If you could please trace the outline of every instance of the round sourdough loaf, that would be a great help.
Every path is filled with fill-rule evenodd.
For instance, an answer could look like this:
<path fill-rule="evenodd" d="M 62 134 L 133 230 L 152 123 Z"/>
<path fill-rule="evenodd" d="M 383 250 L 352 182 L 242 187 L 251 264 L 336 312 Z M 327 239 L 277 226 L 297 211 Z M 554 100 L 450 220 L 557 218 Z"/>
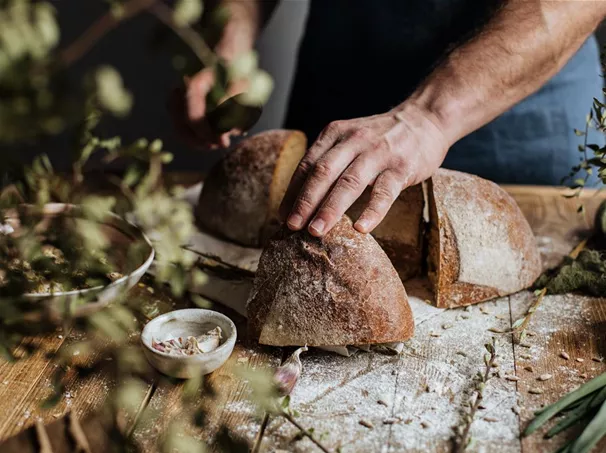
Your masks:
<path fill-rule="evenodd" d="M 314 238 L 306 232 L 292 232 L 285 228 L 281 229 L 266 247 L 262 255 L 247 306 L 250 332 L 262 344 L 278 346 L 317 346 L 370 344 L 405 341 L 413 335 L 414 323 L 404 287 L 386 254 L 371 236 L 357 232 L 348 217 L 344 216 L 330 232 L 322 238 Z"/>
<path fill-rule="evenodd" d="M 245 246 L 257 247 L 262 246 L 279 227 L 278 209 L 293 173 L 306 150 L 306 137 L 302 132 L 286 130 L 273 130 L 263 132 L 242 141 L 213 168 L 205 181 L 196 210 L 196 216 L 198 225 L 209 232 Z"/>
<path fill-rule="evenodd" d="M 428 250 L 428 275 L 433 287 L 436 305 L 440 307 L 453 307 L 471 304 L 517 292 L 532 285 L 542 271 L 540 256 L 532 230 L 516 202 L 500 187 L 494 183 L 473 175 L 451 170 L 439 169 L 428 182 L 429 213 Z"/>

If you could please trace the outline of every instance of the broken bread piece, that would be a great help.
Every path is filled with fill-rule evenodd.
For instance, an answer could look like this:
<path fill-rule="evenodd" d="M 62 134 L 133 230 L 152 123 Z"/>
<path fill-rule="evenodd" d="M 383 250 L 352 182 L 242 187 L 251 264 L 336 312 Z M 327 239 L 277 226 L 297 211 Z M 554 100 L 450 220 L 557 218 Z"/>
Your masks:
<path fill-rule="evenodd" d="M 531 228 L 515 201 L 497 184 L 473 175 L 440 168 L 428 181 L 429 226 L 428 233 L 428 277 L 433 287 L 435 306 L 445 308 L 463 306 L 514 293 L 529 287 L 538 277 L 542 270 L 539 252 Z"/>
<path fill-rule="evenodd" d="M 243 140 L 214 167 L 206 179 L 196 209 L 197 224 L 209 232 L 245 246 L 256 247 L 262 246 L 279 229 L 278 209 L 293 174 L 306 149 L 306 137 L 302 132 L 287 130 L 273 130 L 264 132 Z"/>
<path fill-rule="evenodd" d="M 277 346 L 333 346 L 362 345 L 405 341 L 413 335 L 414 323 L 404 287 L 388 257 L 371 235 L 356 232 L 349 217 L 344 216 L 327 235 L 318 239 L 303 231 L 293 232 L 284 227 L 269 242 L 262 255 L 247 305 L 250 332 L 262 344 Z"/>
<path fill-rule="evenodd" d="M 402 192 L 392 205 L 387 216 L 371 233 L 390 259 L 403 282 L 422 273 L 424 258 L 423 254 L 424 226 L 423 212 L 425 203 L 422 185 L 419 184 L 408 188 Z M 351 207 L 347 213 L 352 219 L 358 219 L 370 201 L 372 189 L 368 188 L 363 194 Z"/>

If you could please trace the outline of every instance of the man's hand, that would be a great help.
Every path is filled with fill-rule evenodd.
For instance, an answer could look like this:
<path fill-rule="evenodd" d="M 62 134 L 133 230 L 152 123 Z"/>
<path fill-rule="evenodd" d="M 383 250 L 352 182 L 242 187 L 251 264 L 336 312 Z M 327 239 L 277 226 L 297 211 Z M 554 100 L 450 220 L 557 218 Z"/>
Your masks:
<path fill-rule="evenodd" d="M 240 135 L 242 131 L 234 130 L 221 134 L 214 132 L 206 119 L 207 113 L 206 97 L 215 83 L 215 77 L 213 69 L 204 69 L 191 78 L 185 80 L 184 86 L 174 91 L 169 100 L 169 107 L 174 125 L 180 138 L 193 148 L 202 149 L 225 147 L 229 147 L 231 135 Z M 251 0 L 247 1 L 235 0 L 222 0 L 218 3 L 229 12 L 229 19 L 223 30 L 223 35 L 214 50 L 224 61 L 231 62 L 238 56 L 248 53 L 253 49 L 255 40 L 258 34 L 271 15 L 277 4 L 277 0 Z M 227 97 L 231 97 L 244 92 L 248 85 L 248 81 L 243 79 L 232 82 L 227 91 Z"/>
<path fill-rule="evenodd" d="M 294 174 L 279 211 L 291 230 L 300 230 L 309 223 L 308 231 L 315 236 L 321 236 L 327 233 L 369 185 L 373 186 L 370 202 L 354 226 L 360 232 L 367 233 L 373 230 L 382 220 L 401 191 L 428 178 L 439 166 L 445 157 L 449 144 L 432 117 L 418 107 L 404 104 L 398 109 L 384 114 L 332 123 L 327 126 L 302 160 Z"/>
<path fill-rule="evenodd" d="M 231 136 L 240 134 L 239 129 L 220 134 L 215 133 L 206 119 L 207 113 L 206 97 L 215 83 L 215 75 L 213 69 L 204 69 L 191 78 L 184 80 L 184 86 L 174 90 L 169 101 L 169 108 L 173 121 L 174 126 L 179 136 L 188 146 L 198 149 L 214 149 L 220 147 L 227 148 L 230 144 Z M 240 80 L 229 86 L 227 93 L 228 97 L 244 92 L 247 85 L 247 80 Z"/>

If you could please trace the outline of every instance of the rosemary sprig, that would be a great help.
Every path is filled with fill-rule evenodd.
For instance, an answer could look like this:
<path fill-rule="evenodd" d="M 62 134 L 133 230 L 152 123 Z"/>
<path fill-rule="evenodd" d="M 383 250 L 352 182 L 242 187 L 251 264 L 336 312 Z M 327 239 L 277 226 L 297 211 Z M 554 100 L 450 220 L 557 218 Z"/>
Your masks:
<path fill-rule="evenodd" d="M 470 432 L 476 414 L 483 398 L 483 392 L 490 377 L 490 373 L 496 362 L 496 358 L 495 337 L 492 337 L 491 342 L 484 345 L 487 352 L 484 357 L 484 361 L 486 368 L 483 374 L 478 372 L 479 380 L 475 392 L 476 397 L 474 402 L 470 409 L 469 413 L 464 416 L 464 425 L 458 428 L 458 432 L 455 441 L 455 453 L 463 453 L 471 443 Z"/>

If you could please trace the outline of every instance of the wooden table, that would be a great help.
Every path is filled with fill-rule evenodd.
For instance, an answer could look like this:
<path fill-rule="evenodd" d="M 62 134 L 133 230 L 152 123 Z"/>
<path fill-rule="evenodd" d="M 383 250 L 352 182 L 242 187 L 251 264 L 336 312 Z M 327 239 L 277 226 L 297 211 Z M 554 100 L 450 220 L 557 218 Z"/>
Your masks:
<path fill-rule="evenodd" d="M 472 429 L 474 442 L 468 451 L 529 452 L 553 451 L 566 440 L 562 435 L 546 442 L 539 434 L 520 440 L 520 431 L 526 426 L 535 409 L 552 402 L 590 378 L 606 371 L 606 364 L 601 359 L 606 356 L 606 300 L 570 295 L 546 297 L 532 318 L 529 329 L 533 334 L 522 344 L 515 344 L 511 335 L 494 333 L 511 327 L 512 323 L 523 315 L 534 299 L 531 293 L 524 292 L 468 308 L 445 311 L 418 325 L 414 338 L 408 342 L 402 356 L 392 356 L 361 352 L 349 358 L 315 350 L 303 356 L 304 372 L 292 396 L 291 406 L 301 412 L 298 421 L 315 432 L 330 449 L 345 451 L 439 451 L 452 451 L 453 428 L 462 422 L 462 408 L 468 403 L 475 384 L 473 377 L 483 369 L 484 345 L 493 335 L 496 339 L 500 376 L 490 378 L 482 405 Z M 81 418 L 99 406 L 114 384 L 107 376 L 99 375 L 84 381 L 67 382 L 68 393 L 54 410 L 40 410 L 39 404 L 49 393 L 53 365 L 39 352 L 14 364 L 0 363 L 0 440 L 6 439 L 33 425 L 36 420 L 57 425 L 68 411 Z M 192 430 L 198 439 L 211 443 L 220 423 L 225 423 L 251 443 L 257 451 L 318 451 L 307 439 L 297 439 L 297 430 L 283 420 L 256 413 L 247 399 L 250 390 L 246 381 L 228 371 L 228 365 L 211 374 L 209 380 L 218 393 L 201 402 L 210 409 L 207 427 L 203 432 Z M 519 204 L 533 228 L 546 265 L 553 266 L 577 244 L 586 232 L 597 206 L 604 196 L 586 190 L 580 200 L 586 208 L 586 217 L 576 213 L 579 200 L 564 199 L 560 189 L 540 187 L 506 187 Z M 140 395 L 141 410 L 152 408 L 161 415 L 154 423 L 129 421 L 136 439 L 146 452 L 154 452 L 159 434 L 180 412 L 179 386 L 165 387 L 153 384 Z M 255 368 L 278 366 L 285 352 L 276 348 L 266 348 L 240 340 L 227 365 L 246 364 Z M 71 332 L 59 332 L 51 337 L 28 340 L 41 344 L 46 351 L 54 351 L 79 339 Z M 148 289 L 148 281 L 136 289 L 166 307 L 187 305 L 187 301 L 172 301 L 164 288 Z M 231 313 L 237 322 L 241 339 L 246 338 L 244 321 Z M 537 377 L 547 373 L 553 375 L 552 379 L 540 382 Z M 606 451 L 606 443 L 602 442 L 596 451 Z M 94 445 L 92 451 L 104 451 L 102 446 Z M 565 352 L 571 357 L 565 360 L 560 353 Z M 94 431 L 94 426 L 86 425 L 85 430 Z M 20 453 L 31 451 L 24 447 Z"/>

